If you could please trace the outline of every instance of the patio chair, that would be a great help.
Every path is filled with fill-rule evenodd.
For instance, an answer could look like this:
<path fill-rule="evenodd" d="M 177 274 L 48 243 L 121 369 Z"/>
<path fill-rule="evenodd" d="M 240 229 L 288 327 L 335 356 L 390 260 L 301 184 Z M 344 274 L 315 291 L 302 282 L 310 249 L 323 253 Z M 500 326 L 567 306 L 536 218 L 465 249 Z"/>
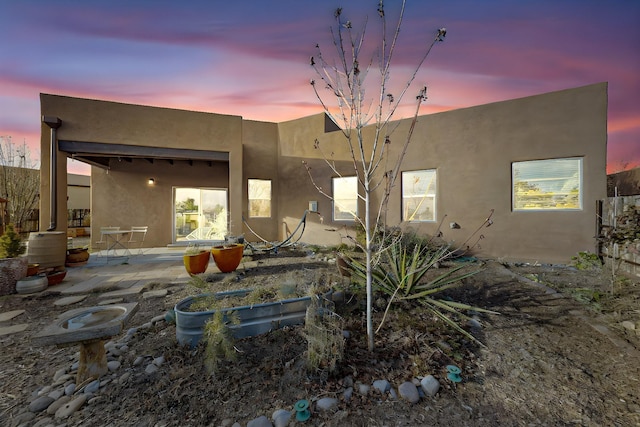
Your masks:
<path fill-rule="evenodd" d="M 127 243 L 130 250 L 133 246 L 138 252 L 142 256 L 143 252 L 142 246 L 148 230 L 148 226 L 132 226 L 131 229 L 130 237 Z"/>
<path fill-rule="evenodd" d="M 99 240 L 95 242 L 97 246 L 97 247 L 100 251 L 108 248 L 108 242 L 106 237 L 105 236 L 104 232 L 107 231 L 119 231 L 121 227 L 108 226 L 106 227 L 100 227 L 100 240 Z M 100 252 L 98 252 L 97 256 L 100 256 Z"/>

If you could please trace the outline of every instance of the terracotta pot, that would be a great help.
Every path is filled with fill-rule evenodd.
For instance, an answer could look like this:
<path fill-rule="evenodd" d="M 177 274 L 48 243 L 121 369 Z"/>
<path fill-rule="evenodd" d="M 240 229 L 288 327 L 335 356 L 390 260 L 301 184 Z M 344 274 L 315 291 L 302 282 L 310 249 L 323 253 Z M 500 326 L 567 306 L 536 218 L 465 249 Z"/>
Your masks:
<path fill-rule="evenodd" d="M 28 264 L 27 272 L 27 276 L 32 276 L 38 274 L 39 270 L 39 264 L 35 263 L 37 264 Z"/>
<path fill-rule="evenodd" d="M 231 244 L 233 245 L 216 246 L 211 249 L 211 252 L 217 267 L 221 272 L 226 273 L 236 270 L 243 256 L 244 246 L 243 244 Z"/>
<path fill-rule="evenodd" d="M 54 272 L 47 275 L 48 285 L 49 286 L 56 285 L 62 282 L 64 279 L 67 273 L 66 271 L 57 271 L 59 272 Z"/>
<path fill-rule="evenodd" d="M 90 255 L 88 249 L 82 248 L 75 248 L 73 249 L 68 249 L 66 257 L 65 265 L 70 266 L 77 266 L 86 264 L 88 262 Z"/>
<path fill-rule="evenodd" d="M 183 260 L 186 270 L 191 276 L 204 273 L 208 266 L 210 258 L 210 253 L 204 249 L 197 254 L 186 254 L 183 256 Z"/>
<path fill-rule="evenodd" d="M 6 295 L 16 293 L 16 282 L 26 277 L 28 266 L 28 261 L 27 257 L 17 257 L 15 258 L 8 258 L 0 259 L 0 295 Z"/>

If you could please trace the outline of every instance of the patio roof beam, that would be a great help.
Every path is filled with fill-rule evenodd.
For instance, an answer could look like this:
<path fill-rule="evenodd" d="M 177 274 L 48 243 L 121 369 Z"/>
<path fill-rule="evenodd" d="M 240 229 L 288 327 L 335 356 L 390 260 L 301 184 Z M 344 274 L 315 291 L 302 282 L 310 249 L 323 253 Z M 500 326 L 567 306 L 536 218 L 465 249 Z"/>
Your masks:
<path fill-rule="evenodd" d="M 152 163 L 154 159 L 161 159 L 168 160 L 170 164 L 177 160 L 186 160 L 192 165 L 194 161 L 204 161 L 209 162 L 220 161 L 229 162 L 229 153 L 227 152 L 157 147 L 139 146 L 120 144 L 109 144 L 101 143 L 61 140 L 58 142 L 60 151 L 65 152 L 73 158 L 103 168 L 109 168 L 109 159 L 119 159 L 130 162 L 135 158 L 144 159 Z"/>

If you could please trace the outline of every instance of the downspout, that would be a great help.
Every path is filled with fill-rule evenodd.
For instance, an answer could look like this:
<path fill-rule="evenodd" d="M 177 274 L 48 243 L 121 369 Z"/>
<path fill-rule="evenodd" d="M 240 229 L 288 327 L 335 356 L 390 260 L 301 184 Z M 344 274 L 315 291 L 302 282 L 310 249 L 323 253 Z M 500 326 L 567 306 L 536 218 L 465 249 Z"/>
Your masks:
<path fill-rule="evenodd" d="M 60 127 L 62 122 L 58 117 L 50 116 L 42 116 L 42 121 L 50 127 L 50 197 L 50 224 L 46 231 L 52 231 L 56 229 L 57 225 L 57 147 L 57 139 L 56 130 Z"/>

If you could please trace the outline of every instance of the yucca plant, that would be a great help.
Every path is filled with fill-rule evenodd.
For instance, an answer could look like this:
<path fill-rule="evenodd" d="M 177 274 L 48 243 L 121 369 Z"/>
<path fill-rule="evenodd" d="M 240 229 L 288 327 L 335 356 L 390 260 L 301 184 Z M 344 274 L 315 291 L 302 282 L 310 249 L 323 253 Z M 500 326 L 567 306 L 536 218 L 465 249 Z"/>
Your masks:
<path fill-rule="evenodd" d="M 460 281 L 476 274 L 481 270 L 476 270 L 469 272 L 458 272 L 465 267 L 465 263 L 447 270 L 438 276 L 430 280 L 423 280 L 427 272 L 452 255 L 449 245 L 433 248 L 417 243 L 411 250 L 398 239 L 382 254 L 381 262 L 376 265 L 372 272 L 373 282 L 376 289 L 390 296 L 384 315 L 376 332 L 380 330 L 386 318 L 391 305 L 395 301 L 402 301 L 415 300 L 455 330 L 472 340 L 482 345 L 478 340 L 462 328 L 448 315 L 455 314 L 464 319 L 470 319 L 463 312 L 467 310 L 495 314 L 499 313 L 442 298 L 438 298 L 435 294 L 459 285 Z M 364 280 L 366 276 L 366 267 L 356 259 L 350 259 L 349 262 L 356 277 Z"/>

